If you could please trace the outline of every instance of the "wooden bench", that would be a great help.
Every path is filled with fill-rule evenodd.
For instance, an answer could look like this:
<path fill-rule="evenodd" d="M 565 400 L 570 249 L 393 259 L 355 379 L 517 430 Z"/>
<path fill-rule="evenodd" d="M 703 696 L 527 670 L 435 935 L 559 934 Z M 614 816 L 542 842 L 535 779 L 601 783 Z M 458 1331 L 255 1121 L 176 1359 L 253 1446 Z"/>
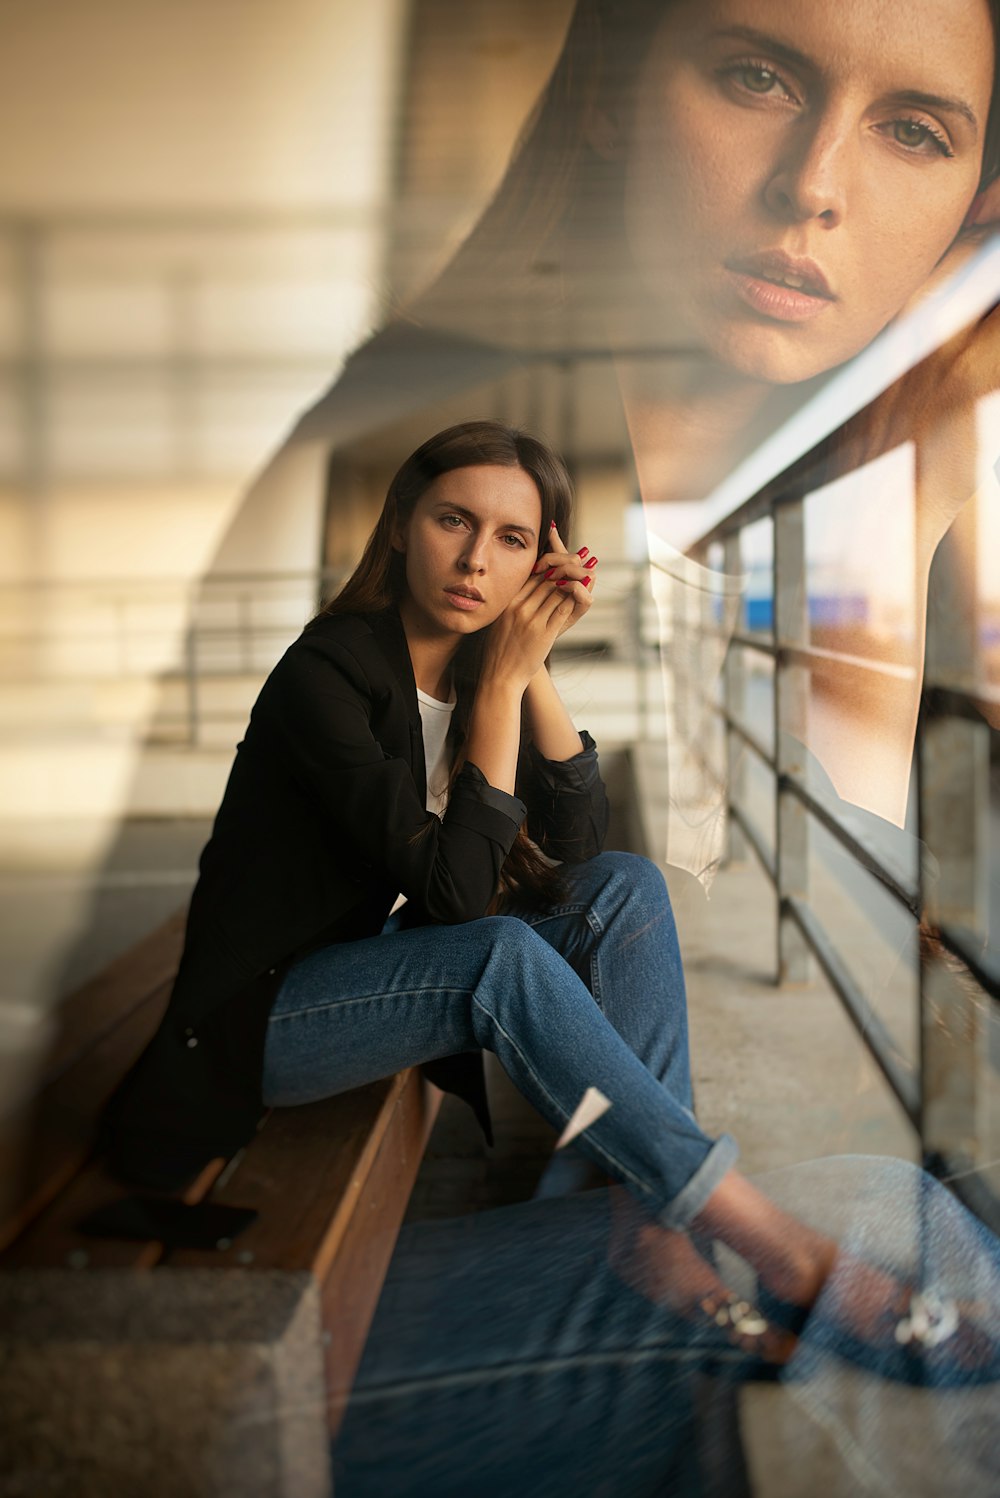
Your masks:
<path fill-rule="evenodd" d="M 60 1373 L 94 1334 L 93 1305 L 110 1292 L 113 1307 L 135 1304 L 138 1348 L 133 1360 L 115 1331 L 110 1373 L 93 1368 L 104 1408 L 108 1384 L 134 1390 L 150 1374 L 149 1430 L 132 1432 L 135 1452 L 185 1445 L 184 1431 L 171 1432 L 164 1370 L 170 1363 L 175 1381 L 194 1388 L 207 1363 L 216 1299 L 220 1317 L 237 1316 L 234 1345 L 248 1336 L 246 1307 L 258 1296 L 284 1295 L 276 1336 L 295 1319 L 297 1378 L 313 1353 L 300 1340 L 314 1338 L 318 1389 L 306 1395 L 315 1468 L 320 1431 L 324 1454 L 342 1413 L 441 1094 L 415 1070 L 316 1104 L 270 1111 L 247 1147 L 230 1162 L 213 1161 L 183 1195 L 186 1202 L 211 1201 L 255 1207 L 260 1216 L 230 1244 L 204 1253 L 83 1235 L 76 1225 L 94 1209 L 129 1194 L 94 1153 L 95 1121 L 107 1097 L 153 1033 L 165 1009 L 184 936 L 181 912 L 80 989 L 61 1007 L 59 1035 L 27 1101 L 0 1131 L 0 1163 L 7 1190 L 0 1218 L 0 1288 L 5 1301 L 8 1381 L 0 1381 L 1 1422 L 6 1449 L 31 1467 L 31 1494 L 65 1492 L 66 1470 L 91 1473 L 73 1494 L 123 1492 L 213 1494 L 230 1489 L 217 1454 L 199 1471 L 197 1455 L 185 1450 L 182 1470 L 153 1487 L 142 1459 L 131 1479 L 118 1457 L 103 1474 L 98 1436 L 81 1434 L 76 1416 L 90 1397 L 85 1358 L 77 1383 L 62 1389 Z M 306 1486 L 294 1457 L 250 1458 L 254 1432 L 249 1428 L 240 1448 L 251 1464 L 237 1482 L 242 1495 L 285 1493 L 305 1498 Z M 67 1408 L 34 1408 L 25 1386 L 34 1380 L 66 1397 Z M 108 1432 L 136 1417 L 134 1397 L 125 1416 L 108 1411 Z M 162 1346 L 150 1326 L 160 1314 L 166 1319 Z M 203 1340 L 176 1327 L 206 1322 Z M 323 1494 L 324 1478 L 318 1470 L 307 1490 Z M 280 1431 L 271 1431 L 273 1450 L 281 1449 Z M 205 1414 L 203 1398 L 191 1425 Z"/>

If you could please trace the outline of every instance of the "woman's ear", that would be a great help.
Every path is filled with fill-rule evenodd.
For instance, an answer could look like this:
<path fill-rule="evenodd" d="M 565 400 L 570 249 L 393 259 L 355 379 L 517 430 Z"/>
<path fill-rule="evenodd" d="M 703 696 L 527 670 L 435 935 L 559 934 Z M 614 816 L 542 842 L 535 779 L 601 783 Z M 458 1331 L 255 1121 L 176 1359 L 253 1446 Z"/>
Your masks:
<path fill-rule="evenodd" d="M 979 192 L 973 201 L 963 223 L 963 230 L 980 229 L 1000 224 L 1000 176 Z"/>

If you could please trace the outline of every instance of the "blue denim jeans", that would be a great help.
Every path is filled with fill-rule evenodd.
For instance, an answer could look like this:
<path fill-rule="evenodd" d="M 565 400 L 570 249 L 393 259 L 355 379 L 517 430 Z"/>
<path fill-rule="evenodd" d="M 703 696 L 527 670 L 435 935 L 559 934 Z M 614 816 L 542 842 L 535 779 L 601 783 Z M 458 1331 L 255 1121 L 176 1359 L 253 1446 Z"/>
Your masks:
<path fill-rule="evenodd" d="M 577 1139 L 578 1149 L 633 1192 L 663 1226 L 684 1228 L 737 1157 L 736 1145 L 728 1134 L 713 1142 L 698 1125 L 691 1109 L 685 990 L 676 932 L 664 878 L 650 861 L 623 853 L 607 853 L 566 870 L 567 897 L 551 909 L 526 909 L 456 925 L 394 930 L 392 920 L 378 937 L 334 944 L 299 961 L 285 976 L 268 1023 L 262 1089 L 267 1106 L 288 1106 L 316 1100 L 443 1056 L 482 1049 L 492 1050 L 521 1093 L 560 1132 L 591 1085 L 610 1099 L 611 1107 Z"/>
<path fill-rule="evenodd" d="M 331 1459 L 337 1498 L 512 1498 L 750 1498 L 736 1413 L 736 1392 L 751 1363 L 707 1317 L 692 1325 L 630 1290 L 610 1268 L 611 1217 L 607 1191 L 598 1190 L 403 1227 Z"/>

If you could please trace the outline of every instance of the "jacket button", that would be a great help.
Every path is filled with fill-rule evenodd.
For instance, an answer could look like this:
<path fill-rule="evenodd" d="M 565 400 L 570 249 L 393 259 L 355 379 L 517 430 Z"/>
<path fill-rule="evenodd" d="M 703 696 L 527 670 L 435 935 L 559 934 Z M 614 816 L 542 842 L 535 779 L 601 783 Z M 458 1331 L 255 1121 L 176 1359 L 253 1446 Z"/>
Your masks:
<path fill-rule="evenodd" d="M 267 971 L 269 971 L 269 975 L 273 976 L 276 972 L 276 968 L 272 967 L 272 968 Z"/>
<path fill-rule="evenodd" d="M 197 1038 L 192 1037 L 187 1040 L 186 1044 L 188 1048 L 192 1048 L 197 1046 L 198 1042 Z"/>
<path fill-rule="evenodd" d="M 185 1036 L 189 1037 L 194 1035 L 194 1031 L 192 1027 L 187 1027 L 184 1032 Z"/>

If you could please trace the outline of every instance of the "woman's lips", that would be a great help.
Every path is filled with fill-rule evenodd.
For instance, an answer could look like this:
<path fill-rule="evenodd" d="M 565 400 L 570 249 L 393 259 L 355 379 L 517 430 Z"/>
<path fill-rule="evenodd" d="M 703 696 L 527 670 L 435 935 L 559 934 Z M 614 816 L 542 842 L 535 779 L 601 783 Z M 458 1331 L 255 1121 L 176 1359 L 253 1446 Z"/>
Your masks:
<path fill-rule="evenodd" d="M 479 608 L 484 601 L 480 595 L 476 594 L 457 592 L 445 589 L 445 595 L 453 606 L 465 611 L 473 611 Z"/>
<path fill-rule="evenodd" d="M 765 252 L 759 255 L 727 264 L 726 271 L 739 296 L 754 311 L 776 320 L 788 322 L 804 322 L 818 316 L 836 300 L 822 272 L 814 262 L 789 256 L 781 252 Z"/>

